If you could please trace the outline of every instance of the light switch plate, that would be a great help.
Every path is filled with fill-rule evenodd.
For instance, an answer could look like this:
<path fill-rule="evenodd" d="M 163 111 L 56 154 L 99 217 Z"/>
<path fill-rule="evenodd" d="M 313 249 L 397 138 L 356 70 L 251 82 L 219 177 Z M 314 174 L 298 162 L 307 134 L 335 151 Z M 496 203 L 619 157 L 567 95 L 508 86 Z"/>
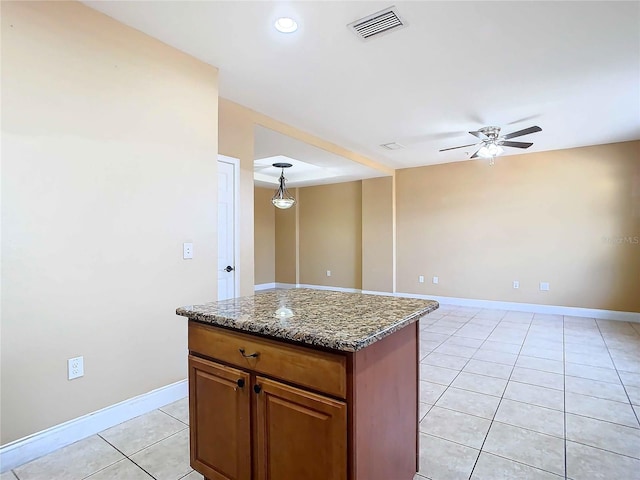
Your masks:
<path fill-rule="evenodd" d="M 191 243 L 183 243 L 183 259 L 192 259 L 193 257 L 193 244 Z"/>

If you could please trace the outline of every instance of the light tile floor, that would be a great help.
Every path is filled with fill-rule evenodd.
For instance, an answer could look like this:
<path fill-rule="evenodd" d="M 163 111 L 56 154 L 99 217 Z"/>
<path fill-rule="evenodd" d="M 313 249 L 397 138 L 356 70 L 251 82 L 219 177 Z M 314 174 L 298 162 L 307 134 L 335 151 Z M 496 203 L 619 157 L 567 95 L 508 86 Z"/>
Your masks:
<path fill-rule="evenodd" d="M 189 466 L 188 400 L 186 398 L 106 430 L 98 434 L 78 442 L 2 474 L 0 480 L 104 480 L 203 480 L 202 476 Z"/>
<path fill-rule="evenodd" d="M 414 480 L 496 480 L 500 479 L 541 480 L 565 479 L 578 480 L 640 480 L 640 324 L 520 312 L 445 306 L 420 321 L 420 470 Z M 113 480 L 195 480 L 204 478 L 189 467 L 188 407 L 185 399 L 119 425 L 3 474 L 0 480 Z"/>
<path fill-rule="evenodd" d="M 447 306 L 443 306 L 420 321 L 420 413 L 421 461 L 416 480 L 570 479 L 575 480 L 624 479 L 640 479 L 640 324 L 553 315 Z"/>

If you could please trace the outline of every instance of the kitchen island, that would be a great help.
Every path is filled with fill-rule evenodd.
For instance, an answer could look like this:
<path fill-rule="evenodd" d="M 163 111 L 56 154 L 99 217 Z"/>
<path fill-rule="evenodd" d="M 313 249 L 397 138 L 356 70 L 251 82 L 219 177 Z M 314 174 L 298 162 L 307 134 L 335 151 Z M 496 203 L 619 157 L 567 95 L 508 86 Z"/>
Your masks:
<path fill-rule="evenodd" d="M 178 308 L 178 314 L 189 318 L 189 397 L 191 436 L 191 466 L 210 480 L 411 480 L 418 467 L 418 319 L 439 307 L 436 301 L 308 289 L 265 291 L 252 296 Z"/>

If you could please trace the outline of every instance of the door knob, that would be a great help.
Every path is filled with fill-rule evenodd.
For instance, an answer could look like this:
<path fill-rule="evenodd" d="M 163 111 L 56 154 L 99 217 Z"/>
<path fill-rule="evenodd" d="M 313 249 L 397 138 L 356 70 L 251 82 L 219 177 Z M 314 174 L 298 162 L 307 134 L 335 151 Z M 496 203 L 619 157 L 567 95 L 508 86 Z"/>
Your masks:
<path fill-rule="evenodd" d="M 262 389 L 260 385 L 259 384 L 255 384 L 253 388 L 255 393 L 258 394 L 260 393 Z"/>
<path fill-rule="evenodd" d="M 238 379 L 236 383 L 239 388 L 243 388 L 245 384 L 245 380 L 241 378 L 242 379 Z"/>
<path fill-rule="evenodd" d="M 229 265 L 230 266 L 228 266 L 224 269 L 226 272 L 230 272 L 234 270 L 234 268 Z"/>

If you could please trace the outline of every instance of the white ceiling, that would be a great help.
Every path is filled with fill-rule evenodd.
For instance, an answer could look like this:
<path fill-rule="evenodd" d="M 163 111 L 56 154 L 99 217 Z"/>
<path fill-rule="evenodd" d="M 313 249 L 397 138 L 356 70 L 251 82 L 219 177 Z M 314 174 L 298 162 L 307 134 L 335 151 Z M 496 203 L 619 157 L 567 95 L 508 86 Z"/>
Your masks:
<path fill-rule="evenodd" d="M 474 143 L 475 138 L 465 132 L 489 125 L 502 126 L 505 133 L 538 124 L 544 131 L 514 140 L 535 142 L 530 152 L 640 139 L 640 2 L 555 2 L 551 1 L 467 2 L 395 2 L 395 6 L 410 26 L 363 43 L 345 25 L 393 4 L 385 2 L 355 1 L 329 2 L 133 1 L 89 2 L 84 3 L 219 68 L 220 95 L 394 168 L 467 160 L 471 148 L 438 153 L 441 148 Z M 272 26 L 279 16 L 294 16 L 300 27 L 295 34 L 280 34 Z M 378 145 L 395 141 L 407 148 L 389 152 Z M 507 154 L 525 152 L 509 148 Z M 258 138 L 257 152 L 263 149 Z"/>
<path fill-rule="evenodd" d="M 277 187 L 281 170 L 271 165 L 277 162 L 284 162 L 291 163 L 292 167 L 285 170 L 286 186 L 290 188 L 350 181 L 385 176 L 381 172 L 358 163 L 348 161 L 343 157 L 333 154 L 293 138 L 260 126 L 254 126 L 255 140 L 254 151 L 255 163 L 255 172 L 254 176 L 256 185 L 264 187 Z M 282 155 L 284 158 L 275 158 Z"/>

